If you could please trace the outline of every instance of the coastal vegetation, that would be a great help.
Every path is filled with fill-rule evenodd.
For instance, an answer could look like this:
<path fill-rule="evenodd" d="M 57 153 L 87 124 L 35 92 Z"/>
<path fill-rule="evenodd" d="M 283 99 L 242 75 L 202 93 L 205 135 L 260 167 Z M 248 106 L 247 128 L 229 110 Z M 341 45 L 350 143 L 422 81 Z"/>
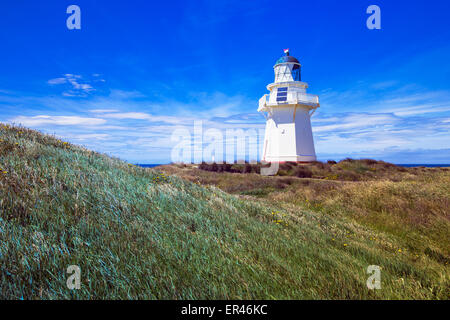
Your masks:
<path fill-rule="evenodd" d="M 450 171 L 444 168 L 403 168 L 371 160 L 347 160 L 336 163 L 315 163 L 304 166 L 289 164 L 281 168 L 278 176 L 268 177 L 255 173 L 258 169 L 243 165 L 247 173 L 207 171 L 193 165 L 171 165 L 154 168 L 142 168 L 25 128 L 0 125 L 0 298 L 5 299 L 448 299 L 450 295 L 449 238 Z M 369 290 L 366 284 L 369 264 L 381 267 L 381 290 Z M 81 270 L 81 285 L 79 291 L 67 288 L 67 267 L 77 265 Z"/>

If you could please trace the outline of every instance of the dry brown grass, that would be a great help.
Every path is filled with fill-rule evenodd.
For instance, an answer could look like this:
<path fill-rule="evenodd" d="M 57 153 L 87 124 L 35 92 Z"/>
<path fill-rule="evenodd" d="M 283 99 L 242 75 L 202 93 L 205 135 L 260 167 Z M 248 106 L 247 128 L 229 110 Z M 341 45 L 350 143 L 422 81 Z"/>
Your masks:
<path fill-rule="evenodd" d="M 272 177 L 262 176 L 258 174 L 219 173 L 201 170 L 194 166 L 179 167 L 171 165 L 160 167 L 164 171 L 204 185 L 214 185 L 227 192 L 248 196 L 264 198 L 274 203 L 289 203 L 301 208 L 307 208 L 326 215 L 339 215 L 396 237 L 413 251 L 426 251 L 444 261 L 450 261 L 450 171 L 446 168 L 406 168 L 383 162 L 368 159 L 360 160 L 347 159 L 336 164 L 322 163 L 318 162 L 306 165 L 288 163 L 281 166 L 281 175 Z M 312 173 L 312 178 L 299 178 L 304 175 L 299 173 L 307 170 Z"/>

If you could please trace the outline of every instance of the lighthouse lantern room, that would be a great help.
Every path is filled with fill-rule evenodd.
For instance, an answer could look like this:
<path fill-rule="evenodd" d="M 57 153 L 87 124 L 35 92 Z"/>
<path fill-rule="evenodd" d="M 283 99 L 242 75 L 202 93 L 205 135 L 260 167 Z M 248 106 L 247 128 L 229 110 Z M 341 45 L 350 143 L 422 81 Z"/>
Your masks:
<path fill-rule="evenodd" d="M 312 132 L 310 118 L 319 106 L 319 100 L 317 95 L 306 94 L 306 90 L 309 84 L 301 81 L 301 65 L 297 59 L 289 55 L 289 49 L 285 49 L 285 55 L 278 59 L 274 67 L 275 77 L 275 82 L 268 85 L 269 94 L 265 94 L 259 101 L 259 106 L 258 111 L 263 113 L 266 119 L 265 139 L 264 140 L 262 161 L 271 162 L 307 162 L 316 161 L 316 157 Z"/>

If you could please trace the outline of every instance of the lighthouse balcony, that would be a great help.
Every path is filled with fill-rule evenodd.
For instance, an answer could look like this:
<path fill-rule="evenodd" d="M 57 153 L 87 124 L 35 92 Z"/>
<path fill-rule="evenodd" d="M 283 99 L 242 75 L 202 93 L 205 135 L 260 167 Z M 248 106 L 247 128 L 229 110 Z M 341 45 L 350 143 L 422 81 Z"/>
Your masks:
<path fill-rule="evenodd" d="M 281 99 L 275 95 L 265 94 L 259 101 L 259 106 L 258 111 L 264 111 L 268 107 L 272 107 L 288 105 L 301 105 L 309 107 L 312 109 L 318 108 L 320 106 L 319 99 L 317 95 L 295 92 L 288 92 L 287 95 L 282 97 Z"/>

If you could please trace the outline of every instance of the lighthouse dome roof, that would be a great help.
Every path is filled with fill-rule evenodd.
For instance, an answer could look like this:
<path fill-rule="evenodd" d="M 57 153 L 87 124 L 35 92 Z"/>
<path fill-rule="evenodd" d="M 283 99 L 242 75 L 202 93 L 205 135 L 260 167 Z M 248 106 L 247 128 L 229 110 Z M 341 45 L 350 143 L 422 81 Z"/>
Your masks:
<path fill-rule="evenodd" d="M 298 60 L 294 57 L 292 56 L 286 55 L 281 57 L 277 60 L 275 65 L 285 63 L 295 63 L 300 64 Z"/>

